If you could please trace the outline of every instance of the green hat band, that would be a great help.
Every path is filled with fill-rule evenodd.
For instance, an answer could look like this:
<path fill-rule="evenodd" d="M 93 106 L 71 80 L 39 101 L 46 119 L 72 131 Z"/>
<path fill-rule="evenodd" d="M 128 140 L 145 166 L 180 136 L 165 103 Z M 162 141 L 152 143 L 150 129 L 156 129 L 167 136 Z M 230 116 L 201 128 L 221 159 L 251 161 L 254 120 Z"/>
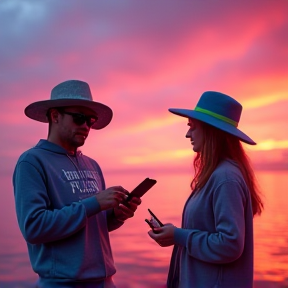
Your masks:
<path fill-rule="evenodd" d="M 223 121 L 232 125 L 236 127 L 238 126 L 238 122 L 231 120 L 231 119 L 216 113 L 210 111 L 205 109 L 199 108 L 201 107 L 197 107 L 193 110 L 200 112 L 214 117 Z"/>

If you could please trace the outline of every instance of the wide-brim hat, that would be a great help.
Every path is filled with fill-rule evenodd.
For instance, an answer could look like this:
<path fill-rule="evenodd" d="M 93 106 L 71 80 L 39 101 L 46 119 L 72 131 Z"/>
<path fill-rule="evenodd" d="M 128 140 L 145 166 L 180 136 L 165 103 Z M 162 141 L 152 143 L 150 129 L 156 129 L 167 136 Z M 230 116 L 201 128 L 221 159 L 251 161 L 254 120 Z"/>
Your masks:
<path fill-rule="evenodd" d="M 98 120 L 90 128 L 99 130 L 107 126 L 110 122 L 113 116 L 112 110 L 107 106 L 101 103 L 93 101 L 92 94 L 88 83 L 82 81 L 76 80 L 69 80 L 59 84 L 53 88 L 51 92 L 51 96 L 50 100 L 38 101 L 31 104 L 26 107 L 24 111 L 26 116 L 34 120 L 46 123 L 48 123 L 47 113 L 50 108 L 53 108 L 69 106 L 79 106 L 86 107 L 94 111 L 98 118 Z"/>
<path fill-rule="evenodd" d="M 203 93 L 198 102 L 194 110 L 191 110 L 179 108 L 169 108 L 169 111 L 174 114 L 184 117 L 198 120 L 206 123 L 219 129 L 235 136 L 240 140 L 248 144 L 253 145 L 257 145 L 254 141 L 244 133 L 237 128 L 238 124 L 240 120 L 242 109 L 242 105 L 231 97 L 222 93 L 213 91 L 208 91 Z"/>

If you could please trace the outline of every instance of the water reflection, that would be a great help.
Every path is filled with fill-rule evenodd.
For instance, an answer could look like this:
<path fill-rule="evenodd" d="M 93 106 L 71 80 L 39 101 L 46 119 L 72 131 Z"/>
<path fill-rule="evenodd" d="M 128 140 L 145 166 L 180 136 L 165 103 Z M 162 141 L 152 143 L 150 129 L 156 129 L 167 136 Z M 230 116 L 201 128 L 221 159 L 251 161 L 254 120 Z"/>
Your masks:
<path fill-rule="evenodd" d="M 135 217 L 127 221 L 124 226 L 110 234 L 114 258 L 117 270 L 115 281 L 118 288 L 161 288 L 165 287 L 166 280 L 172 247 L 161 248 L 147 234 L 149 228 L 144 219 L 149 218 L 148 207 L 152 210 L 163 223 L 172 223 L 176 226 L 180 226 L 183 206 L 190 192 L 189 187 L 190 175 L 162 175 L 149 175 L 159 181 L 144 197 Z M 288 287 L 288 211 L 287 188 L 288 172 L 256 172 L 265 197 L 265 209 L 262 216 L 256 218 L 254 222 L 255 228 L 255 288 L 265 288 Z M 10 178 L 1 176 L 2 187 L 5 192 L 5 201 L 0 201 L 0 227 L 1 231 L 0 246 L 0 288 L 33 287 L 37 277 L 32 270 L 29 263 L 26 245 L 21 235 L 16 221 L 12 188 Z M 108 175 L 106 177 L 108 187 L 119 183 L 128 189 L 132 189 L 146 176 L 138 175 L 129 176 L 120 174 Z"/>
<path fill-rule="evenodd" d="M 288 234 L 287 228 L 288 216 L 287 204 L 288 204 L 287 196 L 285 191 L 287 186 L 288 172 L 278 171 L 273 173 L 265 172 L 258 173 L 258 178 L 265 197 L 265 210 L 262 216 L 255 219 L 255 279 L 260 280 L 268 280 L 281 282 L 288 287 L 288 256 L 287 252 Z"/>

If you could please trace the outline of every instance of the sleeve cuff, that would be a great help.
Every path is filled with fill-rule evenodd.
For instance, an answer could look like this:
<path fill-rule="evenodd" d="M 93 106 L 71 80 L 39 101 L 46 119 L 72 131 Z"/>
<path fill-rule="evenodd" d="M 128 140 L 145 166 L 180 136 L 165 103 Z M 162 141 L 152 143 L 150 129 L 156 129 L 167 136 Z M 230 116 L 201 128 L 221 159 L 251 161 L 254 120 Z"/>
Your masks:
<path fill-rule="evenodd" d="M 98 213 L 101 211 L 100 205 L 96 198 L 97 197 L 91 197 L 84 199 L 81 201 L 84 206 L 85 206 L 87 217 L 89 217 Z"/>
<path fill-rule="evenodd" d="M 185 229 L 179 228 L 175 228 L 174 233 L 174 238 L 175 244 L 180 245 L 185 247 L 186 245 L 187 239 L 191 231 Z"/>

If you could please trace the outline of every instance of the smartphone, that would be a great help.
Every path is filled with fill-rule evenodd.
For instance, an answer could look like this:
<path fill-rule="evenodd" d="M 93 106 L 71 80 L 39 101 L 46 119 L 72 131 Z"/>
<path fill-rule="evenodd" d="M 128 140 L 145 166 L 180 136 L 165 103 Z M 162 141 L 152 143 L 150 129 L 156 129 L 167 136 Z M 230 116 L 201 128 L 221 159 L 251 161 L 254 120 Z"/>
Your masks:
<path fill-rule="evenodd" d="M 131 200 L 133 198 L 131 197 L 136 197 L 140 198 L 150 189 L 158 182 L 154 179 L 148 178 L 146 178 L 135 188 L 134 188 L 128 196 L 126 200 L 127 201 Z"/>
<path fill-rule="evenodd" d="M 148 210 L 151 215 L 151 219 L 150 220 L 146 219 L 145 220 L 146 222 L 153 231 L 153 232 L 157 234 L 158 233 L 160 233 L 156 230 L 153 229 L 164 226 L 163 224 L 149 208 Z"/>
<path fill-rule="evenodd" d="M 148 207 L 148 211 L 151 215 L 151 219 L 152 218 L 150 221 L 150 223 L 153 218 L 157 223 L 158 223 L 160 227 L 163 227 L 164 225 L 156 216 Z"/>
<path fill-rule="evenodd" d="M 152 230 L 154 231 L 154 228 L 157 228 L 147 219 L 145 219 L 145 220 Z"/>

